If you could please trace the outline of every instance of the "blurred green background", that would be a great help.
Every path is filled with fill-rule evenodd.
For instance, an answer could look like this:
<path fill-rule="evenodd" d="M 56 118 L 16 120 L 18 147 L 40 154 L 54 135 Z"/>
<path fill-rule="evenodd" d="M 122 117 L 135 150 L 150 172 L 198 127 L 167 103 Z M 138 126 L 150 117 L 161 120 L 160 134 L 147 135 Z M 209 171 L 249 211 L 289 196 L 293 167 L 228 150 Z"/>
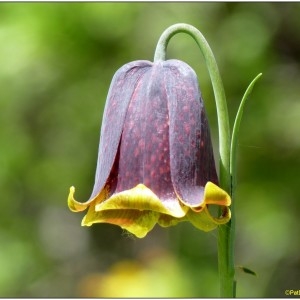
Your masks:
<path fill-rule="evenodd" d="M 158 38 L 167 27 L 175 23 L 184 22 L 195 26 L 205 35 L 217 59 L 224 83 L 232 125 L 239 102 L 248 84 L 259 72 L 263 74 L 246 105 L 240 131 L 236 207 L 237 224 L 236 243 L 236 265 L 248 267 L 257 273 L 256 277 L 236 269 L 237 297 L 284 297 L 285 289 L 300 289 L 299 180 L 300 156 L 300 3 L 174 3 L 0 3 L 0 189 L 1 193 L 0 228 L 0 297 L 217 297 L 219 293 L 217 266 L 217 232 L 206 233 L 198 231 L 188 223 L 167 229 L 156 227 L 144 240 L 136 239 L 112 225 L 95 225 L 89 228 L 79 226 L 83 215 L 71 213 L 67 207 L 67 197 L 71 184 L 77 188 L 77 198 L 82 201 L 88 198 L 93 187 L 99 139 L 99 132 L 106 95 L 113 75 L 118 68 L 127 62 L 141 59 L 152 60 Z M 172 39 L 168 48 L 168 57 L 183 60 L 192 66 L 198 74 L 215 144 L 217 146 L 216 114 L 211 85 L 201 54 L 191 37 L 179 34 Z"/>

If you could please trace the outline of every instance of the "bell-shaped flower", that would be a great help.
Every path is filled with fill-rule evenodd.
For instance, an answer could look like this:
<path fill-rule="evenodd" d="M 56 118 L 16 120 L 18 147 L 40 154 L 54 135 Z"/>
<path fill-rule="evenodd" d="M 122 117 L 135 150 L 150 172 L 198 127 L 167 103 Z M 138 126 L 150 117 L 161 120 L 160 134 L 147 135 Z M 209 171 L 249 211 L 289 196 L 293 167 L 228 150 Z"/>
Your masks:
<path fill-rule="evenodd" d="M 106 223 L 115 224 L 141 238 L 145 236 L 157 223 L 164 227 L 174 225 L 182 221 L 188 221 L 201 230 L 209 231 L 230 220 L 229 206 L 231 202 L 230 196 L 218 186 L 218 179 L 216 171 L 209 128 L 196 74 L 186 63 L 178 60 L 171 60 L 152 62 L 140 60 L 126 64 L 117 71 L 113 78 L 108 95 L 103 117 L 95 182 L 89 201 L 82 203 L 74 199 L 75 188 L 71 187 L 68 202 L 69 208 L 76 212 L 88 210 L 81 224 L 89 226 L 95 223 Z M 212 205 L 220 207 L 221 214 L 215 217 L 208 208 Z"/>

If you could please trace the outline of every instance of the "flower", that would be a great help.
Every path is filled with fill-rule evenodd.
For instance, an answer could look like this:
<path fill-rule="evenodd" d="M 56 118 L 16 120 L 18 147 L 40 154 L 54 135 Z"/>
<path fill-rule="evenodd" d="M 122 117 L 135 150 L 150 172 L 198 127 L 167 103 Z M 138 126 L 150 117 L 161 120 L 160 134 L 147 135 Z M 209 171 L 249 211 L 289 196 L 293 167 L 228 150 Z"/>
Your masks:
<path fill-rule="evenodd" d="M 95 182 L 89 201 L 82 203 L 74 199 L 75 188 L 71 187 L 68 199 L 69 208 L 75 212 L 89 209 L 82 221 L 82 225 L 89 226 L 95 223 L 109 223 L 117 225 L 142 239 L 157 223 L 164 227 L 174 225 L 182 221 L 189 221 L 196 227 L 207 232 L 230 220 L 230 196 L 218 186 L 218 182 L 208 124 L 196 74 L 186 63 L 178 60 L 171 60 L 152 62 L 141 60 L 127 63 L 117 71 L 113 78 L 107 98 L 102 124 Z M 221 207 L 221 216 L 214 217 L 208 209 L 212 204 Z"/>

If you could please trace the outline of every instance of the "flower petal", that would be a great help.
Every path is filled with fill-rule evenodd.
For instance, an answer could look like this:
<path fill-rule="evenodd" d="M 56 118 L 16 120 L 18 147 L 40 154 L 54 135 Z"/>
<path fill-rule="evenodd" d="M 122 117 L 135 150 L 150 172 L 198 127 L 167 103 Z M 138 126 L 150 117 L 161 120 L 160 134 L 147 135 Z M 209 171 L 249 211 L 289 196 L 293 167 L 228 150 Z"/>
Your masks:
<path fill-rule="evenodd" d="M 165 215 L 164 222 L 165 226 L 170 226 L 181 221 L 190 208 L 181 205 L 179 201 L 169 201 L 162 203 L 160 200 L 152 191 L 142 184 L 139 184 L 133 189 L 114 194 L 108 199 L 104 201 L 100 200 L 91 202 L 90 204 L 88 212 L 82 221 L 82 226 L 90 226 L 95 223 L 108 223 L 120 226 L 140 238 L 144 237 L 155 225 L 157 223 L 162 224 L 163 221 L 158 222 L 159 218 L 163 218 Z"/>
<path fill-rule="evenodd" d="M 74 199 L 75 187 L 71 186 L 68 198 L 68 206 L 71 211 L 75 212 L 79 212 L 84 211 L 87 207 L 91 205 L 91 204 L 94 200 L 93 198 L 87 201 L 82 203 L 77 201 Z M 107 192 L 105 188 L 99 196 L 99 199 L 105 199 L 106 196 L 107 198 Z"/>
<path fill-rule="evenodd" d="M 222 189 L 213 183 L 208 181 L 205 186 L 204 193 L 204 205 L 197 207 L 192 207 L 190 211 L 187 214 L 187 219 L 196 227 L 204 231 L 209 231 L 215 229 L 219 225 L 225 224 L 229 221 L 231 217 L 231 213 L 228 207 L 231 203 L 231 199 L 229 195 Z M 207 205 L 217 205 L 222 207 L 222 215 L 219 217 L 213 217 L 209 211 Z"/>
<path fill-rule="evenodd" d="M 95 182 L 92 194 L 91 193 L 90 200 L 100 193 L 106 183 L 109 176 L 115 160 L 120 142 L 122 132 L 128 106 L 138 84 L 141 76 L 152 66 L 152 62 L 140 60 L 129 63 L 120 68 L 114 75 L 108 94 L 103 115 L 103 120 L 101 128 L 101 133 L 97 165 Z"/>
<path fill-rule="evenodd" d="M 95 211 L 91 206 L 88 213 L 82 221 L 82 226 L 90 226 L 95 223 L 108 223 L 119 226 L 124 229 L 130 232 L 139 238 L 143 238 L 148 232 L 152 230 L 156 223 L 159 217 L 159 213 L 151 211 L 144 211 L 134 210 L 126 209 L 128 210 L 121 209 L 115 210 L 111 210 Z"/>
<path fill-rule="evenodd" d="M 205 200 L 204 200 L 206 204 L 212 204 L 224 206 L 230 206 L 231 204 L 231 199 L 227 192 L 226 192 L 222 189 L 213 183 L 208 181 L 205 187 L 204 196 Z"/>
<path fill-rule="evenodd" d="M 226 223 L 230 220 L 231 214 L 230 210 L 228 207 L 224 207 L 224 209 L 221 217 L 219 218 L 213 217 L 210 213 L 206 205 L 203 210 L 200 212 L 196 212 L 192 210 L 190 210 L 187 214 L 187 218 L 195 227 L 204 231 L 210 231 L 214 229 L 219 225 L 225 224 Z"/>
<path fill-rule="evenodd" d="M 187 215 L 181 218 L 175 218 L 169 215 L 164 214 L 160 214 L 158 221 L 158 224 L 162 227 L 168 227 L 177 225 L 179 222 L 188 221 L 187 216 Z"/>
<path fill-rule="evenodd" d="M 204 187 L 207 181 L 218 182 L 214 161 L 212 145 L 210 137 L 209 128 L 205 113 L 203 102 L 199 88 L 197 76 L 191 67 L 181 61 L 173 60 L 169 60 L 165 62 L 165 76 L 167 81 L 166 88 L 170 117 L 170 151 L 171 171 L 172 181 L 176 192 L 182 201 L 189 206 L 200 206 L 204 200 Z"/>
<path fill-rule="evenodd" d="M 164 66 L 162 61 L 154 64 L 144 75 L 141 79 L 129 104 L 124 125 L 120 146 L 120 153 L 118 171 L 118 180 L 116 189 L 116 193 L 131 189 L 139 184 L 143 184 L 149 188 L 162 202 L 178 201 L 171 179 L 170 166 L 169 133 L 169 114 L 168 105 L 166 97 L 166 82 L 164 82 Z"/>
<path fill-rule="evenodd" d="M 162 202 L 149 188 L 142 184 L 138 184 L 137 186 L 129 190 L 114 194 L 110 198 L 103 202 L 99 203 L 95 206 L 95 211 L 114 210 L 126 209 L 130 210 L 149 211 L 153 211 L 159 213 L 170 215 L 174 217 L 179 218 L 183 217 L 188 211 L 188 207 L 182 206 L 177 199 L 173 199 L 169 201 Z"/>

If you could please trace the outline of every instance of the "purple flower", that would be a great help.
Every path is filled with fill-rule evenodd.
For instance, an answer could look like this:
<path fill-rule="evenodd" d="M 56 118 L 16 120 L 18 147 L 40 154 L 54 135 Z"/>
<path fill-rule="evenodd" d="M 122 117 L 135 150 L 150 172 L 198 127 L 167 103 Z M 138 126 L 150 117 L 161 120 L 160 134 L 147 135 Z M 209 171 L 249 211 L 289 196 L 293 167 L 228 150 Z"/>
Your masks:
<path fill-rule="evenodd" d="M 218 186 L 218 179 L 216 171 L 210 134 L 196 74 L 186 63 L 178 60 L 159 61 L 154 63 L 141 60 L 126 64 L 117 71 L 112 81 L 108 95 L 103 117 L 95 182 L 90 199 L 84 203 L 77 202 L 73 197 L 75 189 L 71 187 L 68 202 L 69 208 L 76 213 L 89 208 L 81 224 L 89 226 L 95 223 L 109 223 L 117 225 L 140 237 L 144 237 L 157 223 L 164 227 L 174 225 L 182 221 L 189 221 L 196 227 L 207 232 L 230 220 L 229 206 L 231 202 L 230 196 Z M 211 205 L 222 206 L 222 214 L 218 217 L 213 217 L 208 208 Z"/>

